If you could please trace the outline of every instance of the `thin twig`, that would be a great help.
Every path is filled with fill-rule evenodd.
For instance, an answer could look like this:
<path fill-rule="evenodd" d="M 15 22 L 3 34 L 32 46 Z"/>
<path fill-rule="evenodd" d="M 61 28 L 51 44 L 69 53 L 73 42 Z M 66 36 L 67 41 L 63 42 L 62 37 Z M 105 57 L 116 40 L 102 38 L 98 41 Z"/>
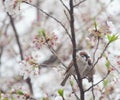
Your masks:
<path fill-rule="evenodd" d="M 37 0 L 36 5 L 37 14 L 36 12 L 37 17 L 36 15 L 37 19 L 37 22 L 41 21 L 40 20 L 40 13 L 38 8 L 40 4 L 40 2 L 41 1 Z"/>
<path fill-rule="evenodd" d="M 3 52 L 3 46 L 1 46 L 0 49 L 0 77 L 2 72 L 1 71 L 1 60 Z"/>
<path fill-rule="evenodd" d="M 63 23 L 56 18 L 52 16 L 43 10 L 39 8 L 38 7 L 39 11 L 40 11 L 46 15 L 54 20 L 62 26 L 68 36 L 69 36 L 70 40 L 72 40 L 70 35 L 67 29 Z M 36 6 L 27 2 L 23 1 L 23 2 L 36 8 Z"/>
<path fill-rule="evenodd" d="M 64 96 L 62 96 L 62 100 L 65 100 Z"/>
<path fill-rule="evenodd" d="M 72 89 L 73 92 L 71 92 L 75 95 L 76 99 L 76 100 L 80 100 L 80 99 L 75 92 L 74 88 L 71 81 L 70 80 L 70 84 L 72 88 Z"/>
<path fill-rule="evenodd" d="M 73 6 L 73 7 L 77 7 L 78 6 L 82 3 L 86 1 L 87 0 L 83 0 L 81 1 Z"/>
<path fill-rule="evenodd" d="M 3 46 L 1 46 L 0 49 L 0 67 L 1 65 L 1 59 L 3 52 Z"/>
<path fill-rule="evenodd" d="M 42 67 L 55 67 L 57 66 L 45 64 L 39 64 L 39 69 L 42 65 Z"/>
<path fill-rule="evenodd" d="M 60 1 L 62 4 L 67 10 L 69 13 L 69 8 L 64 4 L 63 0 L 60 0 Z"/>
<path fill-rule="evenodd" d="M 69 16 L 67 14 L 65 10 L 64 9 L 64 13 L 68 21 L 69 23 L 70 21 Z"/>
<path fill-rule="evenodd" d="M 92 85 L 92 86 L 85 90 L 83 91 L 85 92 L 89 91 L 89 90 L 97 85 L 106 79 L 110 73 L 109 71 L 104 78 L 95 84 Z"/>
<path fill-rule="evenodd" d="M 64 67 L 67 68 L 67 67 L 62 61 L 59 57 L 55 52 L 55 50 L 51 47 L 47 41 L 46 40 L 47 45 L 50 50 L 57 58 Z"/>
<path fill-rule="evenodd" d="M 112 63 L 111 65 L 111 61 L 110 63 L 111 67 L 113 67 L 120 76 L 120 72 Z M 109 60 L 109 58 L 107 56 L 105 57 L 108 62 Z"/>
<path fill-rule="evenodd" d="M 86 75 L 90 74 L 90 73 L 94 68 L 98 62 L 103 56 L 110 43 L 109 41 L 103 50 L 101 54 L 97 59 L 96 62 L 95 62 L 90 70 Z"/>
<path fill-rule="evenodd" d="M 99 42 L 100 38 L 98 37 L 97 45 L 95 50 L 93 54 L 93 64 L 95 60 L 95 56 L 99 46 Z"/>
<path fill-rule="evenodd" d="M 94 64 L 93 67 L 95 67 L 95 66 L 102 57 L 104 54 L 104 53 L 108 47 L 110 43 L 111 42 L 108 42 L 104 49 L 103 50 L 103 51 Z"/>

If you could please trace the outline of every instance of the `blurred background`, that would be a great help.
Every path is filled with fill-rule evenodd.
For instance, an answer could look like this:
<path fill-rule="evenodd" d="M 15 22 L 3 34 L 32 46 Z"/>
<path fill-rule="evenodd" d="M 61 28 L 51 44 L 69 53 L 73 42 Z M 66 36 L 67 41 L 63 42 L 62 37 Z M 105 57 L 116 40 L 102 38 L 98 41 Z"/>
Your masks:
<path fill-rule="evenodd" d="M 72 92 L 72 88 L 69 81 L 67 83 L 64 87 L 60 86 L 61 81 L 63 80 L 65 70 L 64 63 L 67 67 L 72 57 L 72 45 L 71 41 L 64 28 L 65 27 L 61 27 L 61 23 L 65 26 L 69 33 L 70 30 L 69 14 L 65 8 L 59 0 L 1 0 L 0 3 L 0 90 L 3 97 L 7 97 L 11 98 L 13 91 L 18 90 L 24 91 L 30 95 L 38 100 L 62 100 L 57 91 L 60 89 L 64 89 L 65 96 L 66 100 L 71 100 L 75 99 L 74 93 Z M 94 21 L 96 21 L 99 30 L 103 32 L 103 33 L 107 31 L 110 34 L 119 34 L 120 30 L 120 0 L 86 0 L 74 9 L 75 25 L 76 40 L 77 46 L 77 51 L 85 51 L 92 57 L 95 50 L 96 45 L 96 41 L 90 37 L 91 32 L 94 28 Z M 108 46 L 106 53 L 107 57 L 112 65 L 113 70 L 107 78 L 105 82 L 104 81 L 95 87 L 94 91 L 97 96 L 96 100 L 120 100 L 120 91 L 119 87 L 120 79 L 120 47 L 119 45 L 120 41 L 119 39 Z M 105 66 L 105 56 L 99 62 L 95 68 L 96 72 L 94 76 L 94 81 L 95 83 L 102 79 L 107 73 L 107 69 Z M 37 37 L 41 32 L 42 29 L 51 41 L 50 42 L 52 48 L 46 45 L 42 39 L 38 39 Z M 108 40 L 104 39 L 100 43 L 98 49 L 96 53 L 96 59 L 104 48 Z M 75 81 L 73 77 L 69 78 L 74 84 L 74 89 L 77 94 L 79 94 L 79 90 Z M 84 87 L 87 88 L 91 85 L 87 80 L 84 80 Z M 91 92 L 87 92 L 86 95 L 88 95 L 85 100 L 90 100 L 91 96 Z M 69 0 L 64 0 L 64 4 L 69 8 Z M 21 100 L 25 98 L 18 97 L 14 94 L 13 97 Z M 81 1 L 79 0 L 74 0 L 74 5 Z M 103 87 L 106 81 L 107 87 Z M 114 89 L 110 91 L 109 88 Z M 49 99 L 42 99 L 47 98 Z M 7 100 L 13 100 L 9 99 Z"/>

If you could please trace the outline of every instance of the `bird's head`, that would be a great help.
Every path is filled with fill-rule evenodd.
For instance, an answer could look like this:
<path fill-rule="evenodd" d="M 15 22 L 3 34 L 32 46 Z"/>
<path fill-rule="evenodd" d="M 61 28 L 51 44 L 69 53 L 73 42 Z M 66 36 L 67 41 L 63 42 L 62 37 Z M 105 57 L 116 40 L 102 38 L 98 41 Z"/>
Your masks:
<path fill-rule="evenodd" d="M 83 51 L 84 52 L 80 52 L 80 56 L 86 59 L 87 62 L 88 58 L 90 58 L 90 57 L 87 53 Z"/>
<path fill-rule="evenodd" d="M 81 53 L 80 51 L 80 56 L 85 59 L 86 62 L 88 62 L 88 65 L 92 65 L 92 63 L 90 57 L 86 52 L 82 51 Z"/>

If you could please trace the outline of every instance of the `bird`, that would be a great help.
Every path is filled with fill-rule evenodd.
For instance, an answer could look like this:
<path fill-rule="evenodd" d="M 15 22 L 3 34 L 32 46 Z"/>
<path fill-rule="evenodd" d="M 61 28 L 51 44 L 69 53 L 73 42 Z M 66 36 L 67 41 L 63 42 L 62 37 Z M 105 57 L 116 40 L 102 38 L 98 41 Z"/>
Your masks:
<path fill-rule="evenodd" d="M 95 72 L 95 71 L 96 70 L 92 69 L 93 65 L 91 61 L 90 56 L 84 51 L 79 52 L 76 56 L 76 59 L 78 67 L 78 69 L 80 73 L 81 78 L 82 78 L 86 77 L 90 83 L 91 82 L 93 81 L 93 76 Z M 73 59 L 68 66 L 68 67 L 65 73 L 65 77 L 61 83 L 62 86 L 64 86 L 66 82 L 69 77 L 69 76 L 74 75 L 76 75 L 76 71 L 75 71 Z"/>

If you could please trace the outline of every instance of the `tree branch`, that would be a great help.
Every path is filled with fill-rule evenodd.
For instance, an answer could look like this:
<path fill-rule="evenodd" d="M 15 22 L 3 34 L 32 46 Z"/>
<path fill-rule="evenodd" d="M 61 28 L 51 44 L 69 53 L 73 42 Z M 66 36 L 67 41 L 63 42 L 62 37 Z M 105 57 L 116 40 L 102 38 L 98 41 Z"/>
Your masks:
<path fill-rule="evenodd" d="M 1 60 L 3 52 L 3 46 L 0 46 L 0 77 L 1 75 Z"/>
<path fill-rule="evenodd" d="M 70 7 L 70 13 L 69 11 L 70 15 L 70 22 L 71 34 L 72 38 L 73 52 L 72 57 L 74 64 L 75 70 L 77 75 L 78 81 L 77 81 L 79 89 L 80 89 L 80 96 L 81 100 L 84 100 L 84 93 L 82 81 L 80 73 L 78 67 L 76 59 L 76 40 L 74 26 L 74 11 L 73 0 L 71 0 L 69 1 Z"/>
<path fill-rule="evenodd" d="M 80 100 L 80 99 L 75 92 L 75 90 L 71 81 L 70 80 L 70 84 L 72 88 L 72 91 L 74 92 L 72 92 L 76 98 L 76 100 Z"/>
<path fill-rule="evenodd" d="M 64 4 L 63 0 L 60 0 L 60 1 L 62 4 L 67 10 L 69 13 L 69 8 Z"/>
<path fill-rule="evenodd" d="M 3 46 L 0 46 L 0 66 L 1 64 L 1 59 L 3 52 Z"/>
<path fill-rule="evenodd" d="M 73 6 L 73 7 L 77 7 L 78 6 L 82 3 L 86 1 L 87 0 L 83 0 L 81 1 Z"/>
<path fill-rule="evenodd" d="M 94 64 L 93 67 L 95 67 L 95 66 L 102 57 L 108 47 L 110 43 L 111 42 L 108 42 L 104 49 L 103 50 L 103 51 Z"/>
<path fill-rule="evenodd" d="M 110 43 L 111 42 L 108 42 L 100 55 L 97 59 L 95 63 L 94 63 L 92 67 L 86 75 L 90 74 L 90 73 L 94 68 L 99 61 L 103 56 Z"/>
<path fill-rule="evenodd" d="M 20 42 L 18 34 L 14 24 L 12 16 L 7 12 L 8 17 L 9 15 L 11 25 L 15 34 L 17 45 L 18 43 L 19 51 L 21 59 L 22 61 L 24 59 L 23 54 L 22 48 Z"/>
<path fill-rule="evenodd" d="M 17 31 L 15 27 L 14 21 L 11 15 L 7 12 L 8 17 L 9 15 L 11 25 L 15 34 L 16 41 L 18 45 L 20 56 L 22 61 L 23 60 L 24 60 L 22 48 L 20 42 L 19 37 Z M 33 94 L 33 90 L 31 80 L 30 78 L 27 78 L 26 81 L 29 86 L 29 87 L 31 94 Z"/>
<path fill-rule="evenodd" d="M 69 16 L 67 14 L 65 10 L 64 9 L 64 13 L 68 21 L 69 22 L 70 22 Z M 69 23 L 69 24 L 70 24 L 71 23 Z"/>
<path fill-rule="evenodd" d="M 64 67 L 67 68 L 67 67 L 58 56 L 55 52 L 55 50 L 50 46 L 48 42 L 47 41 L 47 45 L 50 50 L 57 58 Z"/>
<path fill-rule="evenodd" d="M 95 60 L 95 56 L 98 49 L 99 43 L 100 38 L 98 37 L 97 45 L 95 50 L 93 54 L 93 64 Z"/>
<path fill-rule="evenodd" d="M 106 79 L 110 73 L 109 71 L 106 76 L 101 80 L 95 84 L 94 84 L 90 87 L 83 92 L 85 92 L 89 91 L 89 90 L 97 85 Z"/>

